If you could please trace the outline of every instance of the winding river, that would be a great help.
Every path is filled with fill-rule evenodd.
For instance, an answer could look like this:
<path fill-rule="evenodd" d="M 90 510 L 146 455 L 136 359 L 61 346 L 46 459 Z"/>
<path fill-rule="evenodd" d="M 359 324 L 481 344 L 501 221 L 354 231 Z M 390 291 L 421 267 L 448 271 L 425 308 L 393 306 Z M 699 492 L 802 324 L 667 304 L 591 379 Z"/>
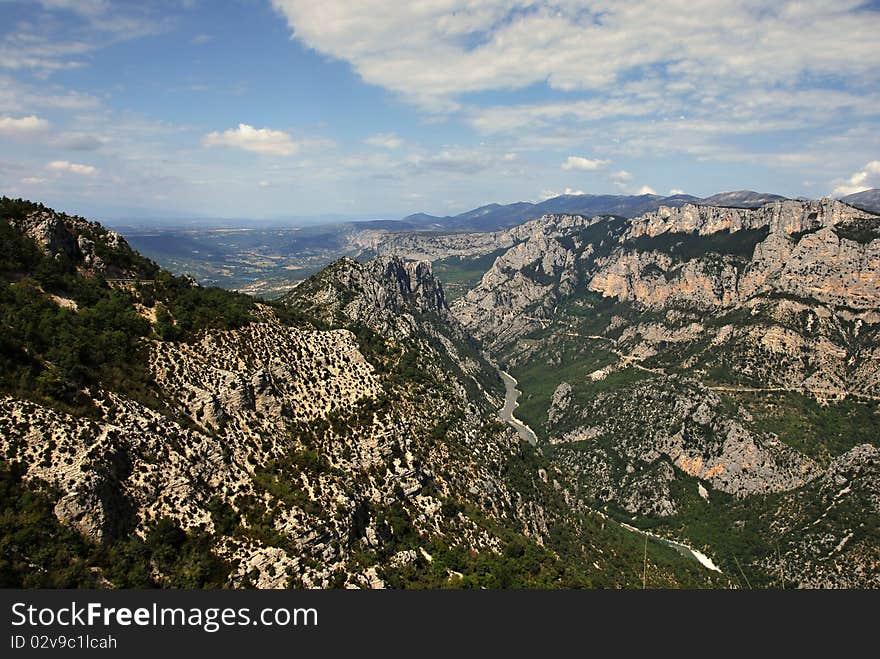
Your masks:
<path fill-rule="evenodd" d="M 534 446 L 537 444 L 537 436 L 530 427 L 515 417 L 514 412 L 518 405 L 518 399 L 522 392 L 517 387 L 518 381 L 506 372 L 499 369 L 499 373 L 505 385 L 505 397 L 504 404 L 499 413 L 499 417 L 506 423 L 516 430 L 520 437 Z M 694 549 L 683 543 L 677 542 L 637 528 L 625 523 L 620 523 L 622 527 L 632 532 L 640 534 L 673 548 L 683 555 L 696 561 L 707 569 L 721 573 L 721 571 L 708 556 L 699 551 Z"/>
<path fill-rule="evenodd" d="M 522 392 L 516 388 L 517 380 L 504 371 L 498 370 L 505 385 L 505 398 L 504 405 L 499 412 L 500 418 L 505 422 L 516 430 L 520 437 L 534 446 L 537 444 L 537 436 L 530 427 L 514 416 L 514 411 L 518 405 L 517 401 Z"/>

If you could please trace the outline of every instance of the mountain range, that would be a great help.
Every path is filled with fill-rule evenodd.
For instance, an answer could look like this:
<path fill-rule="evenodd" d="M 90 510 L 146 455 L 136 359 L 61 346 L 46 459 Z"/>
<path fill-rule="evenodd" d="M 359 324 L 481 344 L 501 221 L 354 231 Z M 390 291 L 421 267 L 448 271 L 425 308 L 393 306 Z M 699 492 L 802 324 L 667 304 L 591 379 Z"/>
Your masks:
<path fill-rule="evenodd" d="M 875 188 L 841 197 L 841 201 L 849 204 L 861 209 L 875 214 L 880 213 L 880 189 Z"/>
<path fill-rule="evenodd" d="M 134 227 L 122 223 L 112 225 L 124 233 L 134 248 L 175 272 L 190 274 L 203 284 L 220 286 L 260 296 L 275 298 L 341 256 L 369 258 L 377 245 L 398 240 L 406 241 L 409 234 L 421 233 L 499 232 L 548 213 L 569 213 L 589 216 L 612 215 L 629 218 L 664 207 L 677 207 L 687 203 L 746 208 L 754 208 L 768 202 L 784 199 L 777 195 L 740 191 L 723 193 L 700 199 L 686 195 L 663 197 L 652 195 L 564 195 L 536 204 L 524 202 L 506 205 L 492 204 L 457 215 L 443 218 L 424 214 L 411 215 L 401 220 L 375 220 L 351 222 L 335 222 L 303 226 L 282 225 L 256 226 L 242 221 L 233 232 L 226 222 L 213 228 L 195 225 Z M 871 205 L 869 192 L 857 194 L 854 203 L 864 209 L 880 211 L 880 204 Z M 452 294 L 457 295 L 462 287 L 454 281 Z"/>
<path fill-rule="evenodd" d="M 605 214 L 544 208 L 541 216 L 503 228 L 503 206 L 463 219 L 456 229 L 394 233 L 367 228 L 352 244 L 358 256 L 338 259 L 271 303 L 176 276 L 132 249 L 124 237 L 95 223 L 21 200 L 0 201 L 0 334 L 1 582 L 4 586 L 81 587 L 879 587 L 880 568 L 880 217 L 838 200 L 784 200 L 737 193 L 714 201 L 682 198 L 631 212 L 609 197 L 577 200 L 615 208 Z M 470 222 L 492 230 L 462 231 Z"/>
<path fill-rule="evenodd" d="M 451 231 L 491 231 L 510 227 L 546 214 L 566 213 L 590 216 L 613 215 L 632 217 L 654 210 L 662 206 L 676 207 L 686 203 L 753 208 L 774 200 L 785 199 L 781 196 L 744 190 L 717 194 L 703 199 L 684 194 L 662 196 L 653 194 L 633 195 L 610 195 L 572 194 L 556 196 L 537 203 L 519 202 L 504 205 L 493 203 L 453 216 L 440 217 L 422 213 L 407 216 L 400 220 L 400 225 L 410 230 L 439 229 Z M 394 230 L 395 224 L 385 227 Z"/>

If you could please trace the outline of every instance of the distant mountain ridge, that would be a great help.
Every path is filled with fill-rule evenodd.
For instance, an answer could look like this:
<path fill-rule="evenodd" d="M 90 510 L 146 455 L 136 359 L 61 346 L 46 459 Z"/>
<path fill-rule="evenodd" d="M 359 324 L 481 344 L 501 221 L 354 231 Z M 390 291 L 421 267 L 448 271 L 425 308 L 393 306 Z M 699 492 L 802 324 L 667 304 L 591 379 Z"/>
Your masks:
<path fill-rule="evenodd" d="M 880 189 L 874 188 L 842 197 L 839 199 L 842 201 L 863 210 L 880 215 Z"/>
<path fill-rule="evenodd" d="M 589 216 L 614 215 L 630 218 L 657 210 L 660 206 L 679 207 L 687 203 L 745 208 L 756 208 L 773 201 L 787 199 L 780 195 L 742 190 L 731 192 L 725 192 L 703 198 L 685 194 L 666 196 L 651 194 L 634 195 L 588 194 L 556 196 L 537 203 L 519 202 L 508 204 L 489 204 L 452 216 L 437 216 L 424 213 L 413 214 L 400 219 L 398 227 L 402 230 L 434 229 L 452 231 L 491 231 L 510 227 L 546 214 L 572 214 Z"/>

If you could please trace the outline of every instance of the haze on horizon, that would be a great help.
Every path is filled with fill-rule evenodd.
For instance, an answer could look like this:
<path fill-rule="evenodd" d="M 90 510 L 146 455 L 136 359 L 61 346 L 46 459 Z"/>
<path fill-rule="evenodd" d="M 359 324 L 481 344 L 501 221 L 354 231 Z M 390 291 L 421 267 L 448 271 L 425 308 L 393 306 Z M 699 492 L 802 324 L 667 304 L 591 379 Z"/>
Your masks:
<path fill-rule="evenodd" d="M 266 0 L 119 2 L 108 0 L 0 0 L 0 194 L 25 197 L 88 216 L 273 218 L 286 216 L 399 217 L 417 211 L 449 215 L 490 202 L 535 201 L 562 193 L 669 194 L 681 191 L 699 196 L 745 188 L 795 197 L 841 196 L 880 185 L 880 46 L 880 1 L 673 0 L 641 2 L 434 1 L 408 5 L 382 0 Z"/>

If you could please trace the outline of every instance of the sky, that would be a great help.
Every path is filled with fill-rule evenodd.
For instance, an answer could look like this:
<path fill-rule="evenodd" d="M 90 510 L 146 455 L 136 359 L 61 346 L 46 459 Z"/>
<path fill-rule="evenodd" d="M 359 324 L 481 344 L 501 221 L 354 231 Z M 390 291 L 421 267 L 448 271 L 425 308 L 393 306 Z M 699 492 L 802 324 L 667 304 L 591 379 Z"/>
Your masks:
<path fill-rule="evenodd" d="M 397 218 L 415 212 L 450 215 L 490 202 L 536 201 L 560 194 L 710 194 L 739 188 L 804 197 L 841 196 L 880 184 L 880 1 L 750 0 L 544 1 L 518 0 L 160 0 L 129 2 L 106 0 L 0 0 L 0 194 L 31 199 L 94 218 L 209 217 L 266 219 L 325 216 Z"/>

